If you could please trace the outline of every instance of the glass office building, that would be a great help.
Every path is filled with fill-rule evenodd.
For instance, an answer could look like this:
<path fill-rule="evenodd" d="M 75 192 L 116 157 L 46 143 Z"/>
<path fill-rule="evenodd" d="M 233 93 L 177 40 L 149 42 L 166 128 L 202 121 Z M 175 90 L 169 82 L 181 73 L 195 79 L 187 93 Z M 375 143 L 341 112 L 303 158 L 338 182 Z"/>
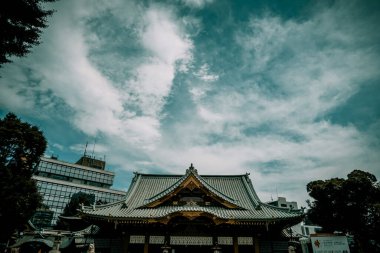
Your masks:
<path fill-rule="evenodd" d="M 79 159 L 77 163 L 71 163 L 60 161 L 54 157 L 50 158 L 42 157 L 40 162 L 33 176 L 37 183 L 38 189 L 43 198 L 43 203 L 52 215 L 52 221 L 48 223 L 52 226 L 56 224 L 59 215 L 61 215 L 65 207 L 70 201 L 73 194 L 80 192 L 95 195 L 95 202 L 100 201 L 103 203 L 110 203 L 122 200 L 127 192 L 111 189 L 115 175 L 114 172 L 105 170 L 105 162 L 86 155 Z M 32 219 L 32 223 L 38 227 L 47 227 L 46 217 L 47 211 L 38 210 Z"/>

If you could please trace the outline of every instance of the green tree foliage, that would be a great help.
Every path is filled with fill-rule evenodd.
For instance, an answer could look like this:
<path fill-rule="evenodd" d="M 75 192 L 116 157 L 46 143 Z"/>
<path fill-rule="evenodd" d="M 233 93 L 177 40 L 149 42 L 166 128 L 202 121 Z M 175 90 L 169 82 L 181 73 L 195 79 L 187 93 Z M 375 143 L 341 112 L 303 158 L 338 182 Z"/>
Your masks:
<path fill-rule="evenodd" d="M 0 119 L 0 198 L 1 202 L 0 207 L 0 241 L 6 241 L 12 233 L 17 229 L 23 226 L 31 217 L 36 209 L 41 206 L 42 201 L 37 189 L 36 183 L 32 178 L 32 174 L 45 150 L 47 144 L 42 132 L 38 128 L 20 120 L 16 115 L 9 113 L 2 119 Z"/>
<path fill-rule="evenodd" d="M 27 54 L 32 46 L 39 44 L 39 39 L 42 29 L 47 26 L 47 17 L 54 12 L 51 10 L 45 10 L 41 7 L 41 3 L 48 2 L 53 2 L 56 0 L 2 0 L 0 3 L 0 66 L 4 63 L 10 62 L 9 57 L 12 56 L 23 56 Z"/>
<path fill-rule="evenodd" d="M 321 180 L 310 182 L 307 186 L 307 190 L 309 194 L 315 201 L 308 201 L 310 209 L 307 214 L 309 219 L 316 224 L 322 226 L 325 232 L 330 232 L 339 231 L 354 235 L 361 252 L 375 252 L 376 244 L 380 245 L 380 185 L 375 176 L 370 173 L 359 170 L 355 170 L 348 174 L 347 179 L 335 178 L 323 181 Z"/>
<path fill-rule="evenodd" d="M 78 209 L 80 209 L 82 204 L 85 206 L 89 206 L 94 204 L 95 200 L 95 195 L 93 194 L 89 194 L 82 192 L 78 192 L 73 194 L 71 198 L 69 203 L 66 205 L 64 210 L 62 214 L 62 216 L 67 217 L 76 216 L 78 213 Z M 71 231 L 80 230 L 84 228 L 84 227 L 83 223 L 72 223 L 64 218 L 60 217 L 57 222 L 56 227 L 56 229 L 71 230 Z M 86 224 L 86 228 L 88 226 L 87 222 Z M 99 199 L 96 203 L 96 205 L 99 201 Z"/>
<path fill-rule="evenodd" d="M 73 194 L 70 201 L 66 206 L 64 210 L 62 215 L 65 216 L 73 216 L 77 214 L 78 213 L 78 209 L 80 209 L 81 204 L 88 206 L 92 205 L 95 201 L 95 195 L 93 194 L 89 194 L 82 192 L 78 192 L 74 194 Z"/>

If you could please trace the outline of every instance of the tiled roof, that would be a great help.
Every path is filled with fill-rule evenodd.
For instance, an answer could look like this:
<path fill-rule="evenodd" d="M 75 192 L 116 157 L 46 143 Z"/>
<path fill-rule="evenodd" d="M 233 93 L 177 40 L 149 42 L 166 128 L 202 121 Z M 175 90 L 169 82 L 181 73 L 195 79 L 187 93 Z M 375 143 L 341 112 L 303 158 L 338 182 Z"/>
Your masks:
<path fill-rule="evenodd" d="M 163 175 L 141 174 L 137 173 L 134 178 L 129 189 L 125 200 L 109 204 L 94 207 L 85 207 L 82 211 L 83 215 L 95 218 L 110 218 L 120 220 L 144 220 L 165 217 L 180 212 L 203 212 L 221 219 L 231 219 L 239 221 L 269 221 L 295 219 L 302 217 L 302 211 L 280 208 L 266 204 L 260 201 L 254 189 L 251 181 L 247 175 L 238 175 L 218 176 L 208 175 L 200 176 L 195 173 L 198 180 L 210 191 L 223 199 L 235 204 L 240 208 L 229 208 L 222 206 L 203 206 L 195 205 L 167 206 L 163 205 L 152 208 L 143 207 L 149 202 L 154 201 L 170 193 L 187 178 L 188 172 L 185 176 L 181 175 Z"/>
<path fill-rule="evenodd" d="M 188 178 L 192 175 L 193 176 L 202 183 L 202 184 L 206 189 L 214 194 L 220 198 L 224 200 L 232 203 L 236 205 L 237 205 L 236 201 L 232 198 L 228 196 L 216 189 L 206 181 L 202 177 L 198 175 L 196 170 L 192 169 L 188 169 L 190 170 L 187 170 L 185 175 L 180 178 L 179 180 L 169 187 L 160 192 L 156 195 L 150 198 L 145 200 L 146 204 L 151 203 L 171 193 L 176 189 Z"/>

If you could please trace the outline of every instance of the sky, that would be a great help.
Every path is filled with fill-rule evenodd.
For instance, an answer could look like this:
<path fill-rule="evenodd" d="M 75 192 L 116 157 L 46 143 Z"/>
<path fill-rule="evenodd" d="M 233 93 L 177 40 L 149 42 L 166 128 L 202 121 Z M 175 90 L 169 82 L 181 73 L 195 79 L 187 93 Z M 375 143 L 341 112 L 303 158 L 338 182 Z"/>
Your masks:
<path fill-rule="evenodd" d="M 303 207 L 308 196 L 305 185 L 310 181 L 335 177 L 345 178 L 354 168 L 368 171 L 380 178 L 380 34 L 380 1 L 376 1 L 244 0 L 106 0 L 65 0 L 46 5 L 55 10 L 41 36 L 41 44 L 32 48 L 32 52 L 23 58 L 12 58 L 13 62 L 0 67 L 0 117 L 11 111 L 22 119 L 36 125 L 44 132 L 48 145 L 45 156 L 57 155 L 60 160 L 75 162 L 83 153 L 88 141 L 87 154 L 106 159 L 108 169 L 116 173 L 114 189 L 127 190 L 134 172 L 149 173 L 183 174 L 192 162 L 199 174 L 218 175 L 248 173 L 261 200 L 266 202 L 281 196 Z"/>

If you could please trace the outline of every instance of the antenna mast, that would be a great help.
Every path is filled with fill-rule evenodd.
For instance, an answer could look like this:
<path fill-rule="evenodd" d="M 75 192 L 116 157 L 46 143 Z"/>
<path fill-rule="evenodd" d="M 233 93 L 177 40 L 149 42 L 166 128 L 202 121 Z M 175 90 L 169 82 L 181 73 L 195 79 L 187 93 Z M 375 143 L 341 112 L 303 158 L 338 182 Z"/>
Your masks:
<path fill-rule="evenodd" d="M 88 142 L 87 140 L 85 147 L 84 154 L 84 158 L 86 155 L 87 150 Z"/>

